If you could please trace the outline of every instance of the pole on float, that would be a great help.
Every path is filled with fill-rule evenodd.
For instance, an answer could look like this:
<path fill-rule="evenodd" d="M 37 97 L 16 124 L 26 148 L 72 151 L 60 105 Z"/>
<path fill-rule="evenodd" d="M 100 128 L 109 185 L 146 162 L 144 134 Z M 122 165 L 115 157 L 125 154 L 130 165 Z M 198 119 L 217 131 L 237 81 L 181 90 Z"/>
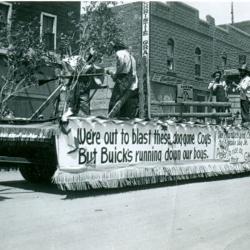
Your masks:
<path fill-rule="evenodd" d="M 142 66 L 143 82 L 143 86 L 145 86 L 146 84 L 147 94 L 146 98 L 147 102 L 147 118 L 151 119 L 151 97 L 150 76 L 150 69 L 149 56 L 150 50 L 149 52 L 150 46 L 150 18 L 150 2 L 148 1 L 142 3 Z"/>

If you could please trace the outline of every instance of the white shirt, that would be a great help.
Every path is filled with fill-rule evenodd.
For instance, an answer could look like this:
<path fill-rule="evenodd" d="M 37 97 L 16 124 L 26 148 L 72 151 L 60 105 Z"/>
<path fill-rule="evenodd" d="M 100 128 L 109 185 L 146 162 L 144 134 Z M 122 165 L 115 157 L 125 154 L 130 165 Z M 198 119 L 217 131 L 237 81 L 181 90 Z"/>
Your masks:
<path fill-rule="evenodd" d="M 131 65 L 131 61 L 130 57 L 131 57 L 130 53 L 126 50 L 125 49 L 123 50 L 118 50 L 116 53 L 116 63 L 117 61 L 116 68 L 116 74 L 126 74 L 130 71 Z"/>
<path fill-rule="evenodd" d="M 226 90 L 226 86 L 227 86 L 225 81 L 221 81 L 218 83 L 214 81 L 213 81 L 209 83 L 208 89 L 211 90 L 211 88 L 214 92 L 219 84 L 220 85 L 224 87 Z"/>
<path fill-rule="evenodd" d="M 136 70 L 136 62 L 133 56 L 125 49 L 124 50 L 120 50 L 116 52 L 117 65 L 116 66 L 116 74 L 125 74 L 129 73 L 132 65 L 132 73 L 135 79 L 130 88 L 132 90 L 136 90 L 134 89 L 138 88 L 138 80 Z"/>
<path fill-rule="evenodd" d="M 242 100 L 246 100 L 248 96 L 249 99 L 250 97 L 250 77 L 248 76 L 245 77 L 241 80 L 239 84 L 240 90 L 240 99 Z"/>

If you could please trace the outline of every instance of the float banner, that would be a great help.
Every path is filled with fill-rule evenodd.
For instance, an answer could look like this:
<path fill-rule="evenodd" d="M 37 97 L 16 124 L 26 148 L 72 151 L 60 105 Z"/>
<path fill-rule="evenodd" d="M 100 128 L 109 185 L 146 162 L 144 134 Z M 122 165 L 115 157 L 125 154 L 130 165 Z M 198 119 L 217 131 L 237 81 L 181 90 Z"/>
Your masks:
<path fill-rule="evenodd" d="M 67 125 L 62 128 L 56 136 L 56 141 L 58 161 L 58 168 L 52 180 L 63 190 L 84 190 L 104 188 L 117 188 L 131 186 L 144 185 L 195 178 L 202 178 L 230 174 L 235 174 L 250 171 L 250 130 L 241 127 L 206 125 L 201 125 L 189 123 L 175 123 L 171 121 L 148 121 L 138 120 L 126 121 L 99 119 L 92 117 L 87 118 L 71 117 Z"/>
<path fill-rule="evenodd" d="M 232 129 L 224 130 L 220 130 L 216 132 L 216 159 L 229 162 L 232 164 L 237 163 L 246 163 L 250 162 L 250 131 L 249 129 L 237 128 L 230 128 Z"/>
<path fill-rule="evenodd" d="M 133 121 L 103 120 L 95 118 L 77 118 L 71 117 L 65 130 L 69 131 L 68 135 L 62 132 L 57 135 L 57 151 L 59 167 L 62 170 L 75 171 L 73 170 L 100 169 L 110 167 L 123 167 L 145 163 L 176 163 L 190 161 L 203 161 L 216 159 L 216 155 L 220 156 L 223 152 L 220 146 L 225 138 L 222 131 L 217 136 L 217 131 L 215 127 L 211 126 L 201 126 L 186 124 L 178 124 L 171 122 L 157 122 L 137 120 Z M 218 147 L 216 147 L 216 140 L 218 140 Z"/>

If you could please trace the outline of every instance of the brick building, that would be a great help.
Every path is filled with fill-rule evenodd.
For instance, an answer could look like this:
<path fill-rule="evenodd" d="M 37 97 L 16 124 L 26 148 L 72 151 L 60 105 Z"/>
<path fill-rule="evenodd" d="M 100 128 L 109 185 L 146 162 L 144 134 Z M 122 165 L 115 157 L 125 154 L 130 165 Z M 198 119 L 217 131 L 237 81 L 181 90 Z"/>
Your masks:
<path fill-rule="evenodd" d="M 62 2 L 31 2 L 0 2 L 0 29 L 7 25 L 11 28 L 12 23 L 15 21 L 19 21 L 28 22 L 35 18 L 37 18 L 40 23 L 40 33 L 41 39 L 43 39 L 49 51 L 56 52 L 58 48 L 59 34 L 73 28 L 71 23 L 68 17 L 68 13 L 71 12 L 75 16 L 76 20 L 80 18 L 80 1 Z M 14 112 L 16 116 L 30 116 L 48 96 L 55 86 L 54 81 L 49 84 L 45 84 L 44 86 L 31 88 L 28 92 L 21 93 L 10 103 L 10 107 Z M 3 48 L 0 48 L 0 73 L 4 74 L 5 70 L 3 60 L 7 50 Z M 50 115 L 51 110 L 48 110 L 46 116 Z M 13 21 L 12 18 L 15 14 L 15 18 Z"/>
<path fill-rule="evenodd" d="M 114 7 L 113 9 L 119 19 L 118 23 L 124 31 L 124 40 L 131 48 L 136 59 L 140 85 L 140 106 L 142 111 L 141 116 L 145 116 L 148 109 L 153 114 L 165 112 L 172 112 L 174 108 L 155 105 L 156 102 L 165 101 L 175 101 L 184 97 L 180 95 L 183 86 L 188 90 L 186 98 L 190 100 L 199 101 L 207 101 L 208 94 L 207 87 L 213 72 L 218 69 L 225 69 L 238 68 L 241 63 L 249 61 L 250 43 L 249 22 L 242 22 L 238 24 L 215 26 L 215 20 L 209 15 L 205 21 L 200 19 L 198 10 L 181 2 L 150 2 L 150 10 L 145 18 L 144 7 L 144 2 L 135 2 Z M 66 17 L 67 12 L 71 11 L 80 16 L 80 2 L 34 2 L 6 3 L 0 2 L 0 26 L 10 21 L 11 13 L 15 8 L 18 19 L 23 20 L 28 20 L 36 15 L 41 21 L 41 33 L 48 31 L 45 37 L 50 48 L 55 51 L 57 47 L 57 36 L 61 31 L 71 28 L 69 21 Z M 30 92 L 28 99 L 26 95 L 18 97 L 22 104 L 13 103 L 18 117 L 29 109 L 28 115 L 37 108 L 51 90 L 53 86 L 48 85 Z M 107 112 L 108 104 L 111 93 L 111 89 L 100 89 L 96 94 L 91 103 L 92 114 L 103 114 Z M 143 62 L 145 47 L 148 59 L 148 68 Z M 149 28 L 148 40 L 144 37 L 145 27 Z M 193 111 L 203 112 L 204 108 L 200 107 Z M 0 49 L 0 59 L 6 51 Z M 114 59 L 113 64 L 109 63 L 104 66 L 115 66 Z M 148 83 L 146 79 L 145 70 L 148 71 Z"/>
<path fill-rule="evenodd" d="M 169 2 L 165 3 L 157 2 L 151 2 L 150 7 L 149 16 L 145 18 L 142 12 L 143 2 L 136 2 L 115 7 L 114 10 L 120 19 L 119 24 L 123 27 L 126 43 L 131 46 L 138 63 L 139 75 L 141 84 L 143 82 L 142 61 L 142 36 L 144 24 L 149 18 L 149 64 L 150 90 L 151 94 L 149 100 L 152 114 L 170 111 L 174 109 L 151 104 L 157 101 L 175 101 L 177 98 L 177 89 L 182 85 L 188 86 L 190 90 L 188 98 L 195 101 L 205 101 L 208 97 L 207 87 L 213 72 L 218 69 L 225 69 L 238 68 L 241 63 L 246 62 L 250 62 L 250 42 L 249 25 L 241 29 L 242 25 L 226 25 L 216 26 L 213 17 L 207 16 L 206 21 L 200 19 L 198 10 L 188 5 L 181 2 Z M 198 107 L 195 111 L 202 112 L 204 108 Z M 147 103 L 147 98 L 141 102 Z"/>

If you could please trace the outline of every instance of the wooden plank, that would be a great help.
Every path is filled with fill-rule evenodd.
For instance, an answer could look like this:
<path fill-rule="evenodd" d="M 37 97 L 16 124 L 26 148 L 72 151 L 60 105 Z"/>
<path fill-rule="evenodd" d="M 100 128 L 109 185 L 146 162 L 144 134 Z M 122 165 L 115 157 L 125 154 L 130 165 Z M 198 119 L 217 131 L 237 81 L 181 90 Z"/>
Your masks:
<path fill-rule="evenodd" d="M 177 103 L 173 101 L 153 101 L 152 100 L 151 105 L 168 106 L 183 106 L 181 105 L 190 106 L 195 106 L 218 107 L 231 107 L 231 103 L 225 102 L 201 102 L 195 101 L 185 102 L 181 102 Z"/>
<path fill-rule="evenodd" d="M 98 89 L 95 94 L 93 98 L 93 100 L 101 99 L 110 98 L 112 93 L 113 92 L 109 89 Z M 96 90 L 90 90 L 90 96 L 94 91 Z"/>
<path fill-rule="evenodd" d="M 108 109 L 109 103 L 109 99 L 102 99 L 104 100 L 97 99 L 99 100 L 93 100 L 90 104 L 90 109 L 92 110 L 107 109 Z"/>
<path fill-rule="evenodd" d="M 47 99 L 45 102 L 43 102 L 41 106 L 35 111 L 29 119 L 31 120 L 39 116 L 39 114 L 41 114 L 45 108 L 47 108 L 52 100 L 59 94 L 61 89 L 63 85 L 59 85 L 51 94 Z"/>
<path fill-rule="evenodd" d="M 227 102 L 201 102 L 195 101 L 192 101 L 188 102 L 181 102 L 186 106 L 199 106 L 214 107 L 231 107 L 231 103 Z"/>
<path fill-rule="evenodd" d="M 190 117 L 204 118 L 207 117 L 211 118 L 224 117 L 232 117 L 232 113 L 181 113 L 183 114 L 177 113 L 152 113 L 152 116 L 155 117 L 181 117 L 185 118 Z"/>
<path fill-rule="evenodd" d="M 181 103 L 177 103 L 174 101 L 152 101 L 151 104 L 152 105 L 167 106 L 181 106 L 182 104 Z"/>
<path fill-rule="evenodd" d="M 142 73 L 141 78 L 142 80 L 141 85 L 139 82 L 139 97 L 140 95 L 139 102 L 139 117 L 142 118 L 146 117 L 149 118 L 151 114 L 150 113 L 150 101 L 151 91 L 148 80 L 147 64 L 146 59 L 144 56 L 142 59 Z M 147 114 L 145 111 L 145 106 L 147 106 Z M 146 95 L 144 92 L 144 87 L 146 90 Z"/>

